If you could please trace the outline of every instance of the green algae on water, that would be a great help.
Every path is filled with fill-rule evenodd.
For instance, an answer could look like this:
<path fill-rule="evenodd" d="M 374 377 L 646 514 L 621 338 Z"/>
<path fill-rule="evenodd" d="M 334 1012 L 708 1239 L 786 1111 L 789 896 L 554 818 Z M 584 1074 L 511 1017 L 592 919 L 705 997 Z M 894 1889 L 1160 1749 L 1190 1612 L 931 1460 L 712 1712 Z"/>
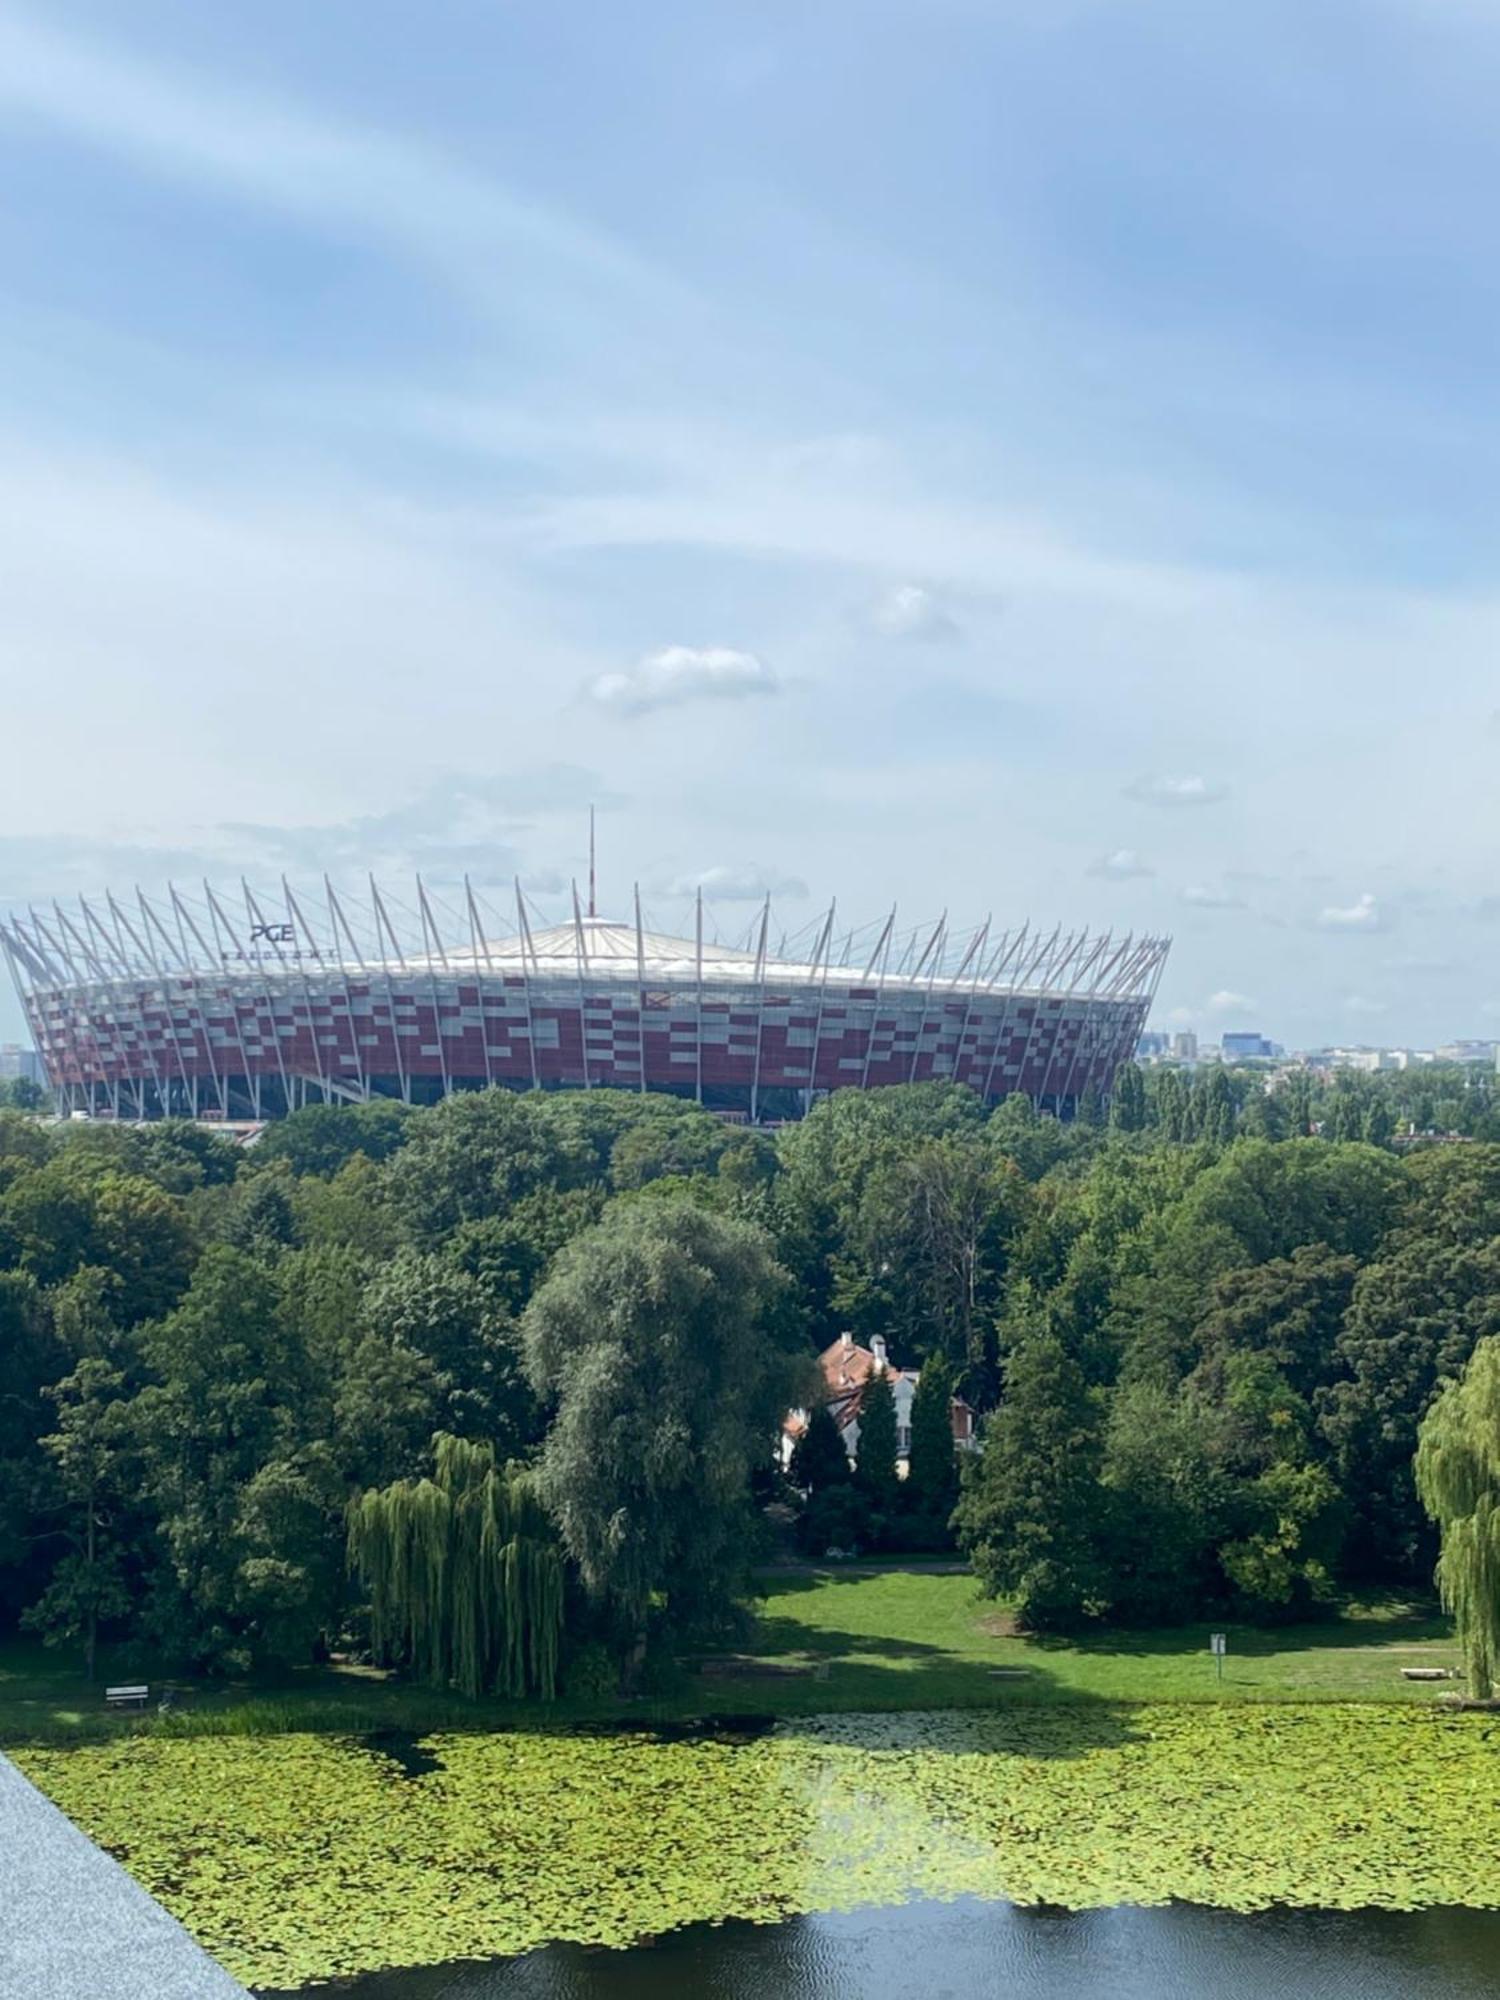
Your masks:
<path fill-rule="evenodd" d="M 441 1735 L 423 1739 L 435 1767 L 416 1777 L 358 1742 L 322 1737 L 142 1739 L 16 1755 L 26 1772 L 251 1986 L 290 1987 L 376 1968 L 519 1953 L 558 1939 L 621 1947 L 687 1923 L 735 1918 L 772 1922 L 798 1913 L 960 1894 L 1084 1908 L 1179 1899 L 1242 1911 L 1280 1904 L 1338 1908 L 1500 1904 L 1500 1719 L 1367 1704 L 1228 1708 L 1080 1705 L 960 1713 L 837 1716 L 786 1724 L 751 1742 L 576 1734 Z"/>

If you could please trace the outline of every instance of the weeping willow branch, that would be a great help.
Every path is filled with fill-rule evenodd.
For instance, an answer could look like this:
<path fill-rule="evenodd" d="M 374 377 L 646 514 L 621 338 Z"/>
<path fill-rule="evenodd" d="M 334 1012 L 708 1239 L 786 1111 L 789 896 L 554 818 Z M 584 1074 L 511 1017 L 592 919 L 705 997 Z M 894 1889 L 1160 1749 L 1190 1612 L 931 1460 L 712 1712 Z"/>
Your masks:
<path fill-rule="evenodd" d="M 1453 1613 L 1471 1694 L 1482 1699 L 1492 1696 L 1500 1653 L 1500 1338 L 1480 1341 L 1462 1378 L 1444 1389 L 1422 1423 L 1415 1463 L 1417 1487 L 1426 1510 L 1439 1526 L 1443 1543 L 1436 1574 L 1445 1607 Z"/>
<path fill-rule="evenodd" d="M 435 1441 L 436 1475 L 367 1491 L 350 1505 L 347 1560 L 369 1589 L 373 1648 L 382 1662 L 405 1661 L 423 1679 L 476 1696 L 484 1692 L 550 1698 L 557 1692 L 563 1618 L 563 1568 L 551 1524 L 533 1491 L 529 1476 L 498 1467 L 493 1447 L 439 1434 Z"/>

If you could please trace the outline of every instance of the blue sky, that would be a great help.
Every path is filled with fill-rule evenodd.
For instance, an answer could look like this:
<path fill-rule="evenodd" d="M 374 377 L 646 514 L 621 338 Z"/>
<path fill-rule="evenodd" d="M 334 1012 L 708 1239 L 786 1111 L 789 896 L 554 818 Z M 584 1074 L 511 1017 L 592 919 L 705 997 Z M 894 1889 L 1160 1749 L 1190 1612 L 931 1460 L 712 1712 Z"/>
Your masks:
<path fill-rule="evenodd" d="M 1260 1027 L 1292 1043 L 1500 1032 L 1497 578 L 1500 11 L 1470 0 L 1383 0 L 1231 10 L 1150 0 L 858 0 L 702 7 L 482 0 L 209 8 L 157 0 L 0 4 L 0 903 L 203 871 L 358 882 L 365 868 L 556 885 L 583 865 L 587 801 L 600 803 L 604 902 L 624 907 L 635 877 L 663 923 L 702 874 L 726 932 L 744 925 L 763 884 L 793 925 L 835 894 L 850 916 L 1063 921 L 1175 934 L 1160 1023 Z"/>

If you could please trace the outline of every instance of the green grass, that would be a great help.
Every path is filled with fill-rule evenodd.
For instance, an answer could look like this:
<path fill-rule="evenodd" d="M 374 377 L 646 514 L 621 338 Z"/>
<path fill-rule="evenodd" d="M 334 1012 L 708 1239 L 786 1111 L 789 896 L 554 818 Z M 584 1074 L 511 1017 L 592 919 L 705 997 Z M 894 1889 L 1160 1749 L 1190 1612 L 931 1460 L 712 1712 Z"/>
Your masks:
<path fill-rule="evenodd" d="M 1220 1682 L 1208 1649 L 1211 1624 L 1152 1631 L 1104 1629 L 1065 1642 L 1017 1636 L 1003 1606 L 983 1599 L 967 1574 L 851 1568 L 777 1572 L 764 1578 L 758 1630 L 741 1651 L 685 1663 L 669 1684 L 642 1701 L 571 1697 L 547 1707 L 465 1699 L 355 1667 L 314 1667 L 270 1681 L 183 1684 L 180 1710 L 170 1717 L 108 1714 L 101 1694 L 105 1681 L 146 1679 L 157 1689 L 172 1679 L 140 1663 L 106 1660 L 93 1687 L 67 1657 L 24 1642 L 0 1646 L 0 1743 L 75 1743 L 121 1735 L 271 1735 L 299 1729 L 338 1734 L 392 1729 L 413 1734 L 602 1721 L 659 1722 L 719 1714 L 806 1716 L 854 1710 L 912 1710 L 1081 1701 L 1431 1701 L 1440 1687 L 1402 1680 L 1402 1665 L 1457 1666 L 1449 1625 L 1428 1604 L 1387 1597 L 1356 1602 L 1327 1622 L 1271 1629 L 1228 1626 L 1229 1652 Z"/>

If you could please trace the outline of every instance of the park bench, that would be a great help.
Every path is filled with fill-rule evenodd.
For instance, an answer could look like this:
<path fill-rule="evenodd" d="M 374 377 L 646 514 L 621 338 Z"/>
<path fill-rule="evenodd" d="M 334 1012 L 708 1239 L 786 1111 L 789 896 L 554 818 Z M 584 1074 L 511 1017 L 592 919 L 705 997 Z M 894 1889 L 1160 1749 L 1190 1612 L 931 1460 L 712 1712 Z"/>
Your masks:
<path fill-rule="evenodd" d="M 149 1697 L 150 1690 L 147 1684 L 107 1686 L 104 1691 L 107 1707 L 124 1707 L 129 1706 L 144 1707 Z"/>

